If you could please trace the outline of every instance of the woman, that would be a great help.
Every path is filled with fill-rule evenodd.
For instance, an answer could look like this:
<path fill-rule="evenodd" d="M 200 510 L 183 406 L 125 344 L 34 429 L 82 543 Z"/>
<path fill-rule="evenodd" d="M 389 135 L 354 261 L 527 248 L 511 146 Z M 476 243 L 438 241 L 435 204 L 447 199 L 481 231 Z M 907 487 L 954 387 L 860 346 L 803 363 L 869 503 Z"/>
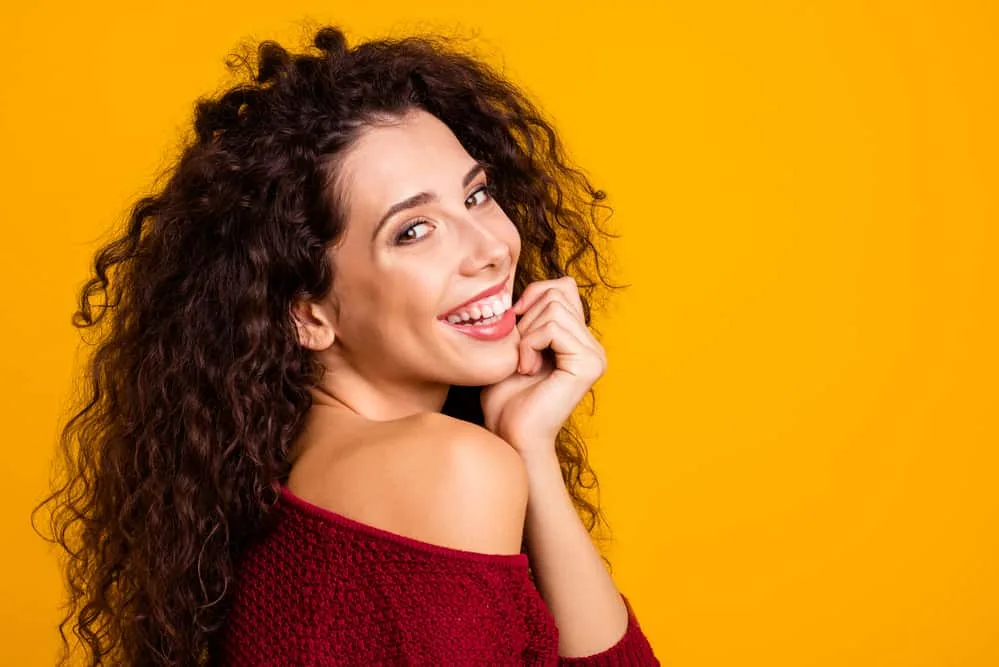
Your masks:
<path fill-rule="evenodd" d="M 326 26 L 313 38 L 318 53 L 292 54 L 274 42 L 260 44 L 253 79 L 197 106 L 195 134 L 160 193 L 138 201 L 126 232 L 99 252 L 75 319 L 79 327 L 105 326 L 89 371 L 89 400 L 64 429 L 63 444 L 71 474 L 51 497 L 53 535 L 69 552 L 70 612 L 65 621 L 84 642 L 94 664 L 356 665 L 658 664 L 625 597 L 618 592 L 588 534 L 601 519 L 599 509 L 581 494 L 592 474 L 569 415 L 606 368 L 606 356 L 589 330 L 591 283 L 581 295 L 572 274 L 586 278 L 601 194 L 565 162 L 557 136 L 522 93 L 483 64 L 431 37 L 369 42 L 349 49 L 340 30 Z"/>

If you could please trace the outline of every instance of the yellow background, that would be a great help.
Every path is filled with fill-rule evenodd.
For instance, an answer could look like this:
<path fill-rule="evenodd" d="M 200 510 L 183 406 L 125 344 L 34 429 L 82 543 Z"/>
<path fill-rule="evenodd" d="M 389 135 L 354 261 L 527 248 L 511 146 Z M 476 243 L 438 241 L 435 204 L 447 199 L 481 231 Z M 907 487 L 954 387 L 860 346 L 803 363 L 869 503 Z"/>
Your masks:
<path fill-rule="evenodd" d="M 999 5 L 993 2 L 479 2 L 173 2 L 23 3 L 2 9 L 2 199 L 3 473 L 0 665 L 52 665 L 61 582 L 51 549 L 30 530 L 28 512 L 43 494 L 79 338 L 68 322 L 94 248 L 171 154 L 198 97 L 225 82 L 224 56 L 243 39 L 275 38 L 299 46 L 303 20 L 340 23 L 354 39 L 436 28 L 478 35 L 479 48 L 538 99 L 554 118 L 573 155 L 611 196 L 622 278 L 632 283 L 600 326 L 611 366 L 598 385 L 592 452 L 616 541 L 610 553 L 618 586 L 629 596 L 662 662 L 673 667 L 999 666 L 999 557 L 997 295 Z"/>

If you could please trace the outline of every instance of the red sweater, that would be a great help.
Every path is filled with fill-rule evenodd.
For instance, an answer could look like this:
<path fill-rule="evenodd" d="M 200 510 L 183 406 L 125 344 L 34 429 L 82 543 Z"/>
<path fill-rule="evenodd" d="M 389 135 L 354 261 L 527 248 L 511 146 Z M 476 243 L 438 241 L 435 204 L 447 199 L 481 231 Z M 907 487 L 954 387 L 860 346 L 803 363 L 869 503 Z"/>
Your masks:
<path fill-rule="evenodd" d="M 427 543 L 371 526 L 313 505 L 282 487 L 273 525 L 240 561 L 226 623 L 219 640 L 220 665 L 245 667 L 270 666 L 399 665 L 459 667 L 467 665 L 519 665 L 597 667 L 651 667 L 659 665 L 626 597 L 629 619 L 626 632 L 615 645 L 596 655 L 572 658 L 558 657 L 558 631 L 553 617 L 528 575 L 528 557 L 524 554 L 484 554 Z"/>

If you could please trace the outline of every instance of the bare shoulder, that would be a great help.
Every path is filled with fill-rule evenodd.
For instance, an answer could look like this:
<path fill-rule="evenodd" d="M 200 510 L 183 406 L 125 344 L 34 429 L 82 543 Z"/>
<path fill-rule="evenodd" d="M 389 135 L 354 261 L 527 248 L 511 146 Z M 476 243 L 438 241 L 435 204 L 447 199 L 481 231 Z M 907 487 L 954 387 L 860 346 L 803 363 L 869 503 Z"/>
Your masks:
<path fill-rule="evenodd" d="M 482 427 L 438 413 L 423 413 L 371 428 L 362 442 L 345 450 L 345 455 L 331 458 L 308 487 L 309 499 L 334 511 L 363 522 L 425 542 L 462 550 L 498 554 L 519 553 L 521 546 L 527 499 L 527 474 L 518 453 L 502 439 Z"/>
<path fill-rule="evenodd" d="M 441 532 L 456 540 L 465 534 L 478 542 L 477 550 L 486 549 L 493 552 L 520 552 L 528 492 L 527 473 L 520 455 L 505 441 L 483 427 L 438 413 L 421 414 L 423 436 L 412 441 L 415 458 L 436 459 L 437 467 L 426 478 L 434 480 L 437 490 L 424 495 L 430 512 L 437 514 Z M 434 450 L 437 454 L 429 454 L 426 450 Z"/>
<path fill-rule="evenodd" d="M 527 476 L 523 463 L 518 453 L 505 441 L 483 427 L 439 413 L 423 413 L 413 418 L 420 423 L 413 431 L 420 432 L 425 436 L 412 438 L 410 445 L 417 450 L 432 449 L 445 458 L 447 465 L 441 469 L 451 471 L 443 481 L 458 491 L 465 490 L 471 492 L 477 489 L 489 493 L 501 492 L 504 488 L 524 492 L 526 504 Z M 503 495 L 499 500 L 514 500 Z M 421 455 L 427 452 L 419 451 Z"/>

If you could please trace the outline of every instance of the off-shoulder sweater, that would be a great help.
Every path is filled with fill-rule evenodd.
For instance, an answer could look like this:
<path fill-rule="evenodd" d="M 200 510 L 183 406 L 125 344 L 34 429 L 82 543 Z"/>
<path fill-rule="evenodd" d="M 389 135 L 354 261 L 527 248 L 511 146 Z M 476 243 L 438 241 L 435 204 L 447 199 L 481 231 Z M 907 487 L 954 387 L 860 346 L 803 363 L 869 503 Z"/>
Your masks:
<path fill-rule="evenodd" d="M 220 665 L 245 667 L 298 665 L 312 667 L 397 665 L 459 667 L 467 665 L 500 666 L 652 667 L 660 666 L 627 598 L 621 595 L 628 610 L 628 628 L 616 644 L 597 654 L 583 657 L 558 656 L 558 630 L 553 616 L 529 577 L 527 554 L 484 554 L 424 542 L 363 523 L 314 505 L 282 487 L 270 527 L 246 552 L 238 564 L 229 607 L 216 650 Z"/>

